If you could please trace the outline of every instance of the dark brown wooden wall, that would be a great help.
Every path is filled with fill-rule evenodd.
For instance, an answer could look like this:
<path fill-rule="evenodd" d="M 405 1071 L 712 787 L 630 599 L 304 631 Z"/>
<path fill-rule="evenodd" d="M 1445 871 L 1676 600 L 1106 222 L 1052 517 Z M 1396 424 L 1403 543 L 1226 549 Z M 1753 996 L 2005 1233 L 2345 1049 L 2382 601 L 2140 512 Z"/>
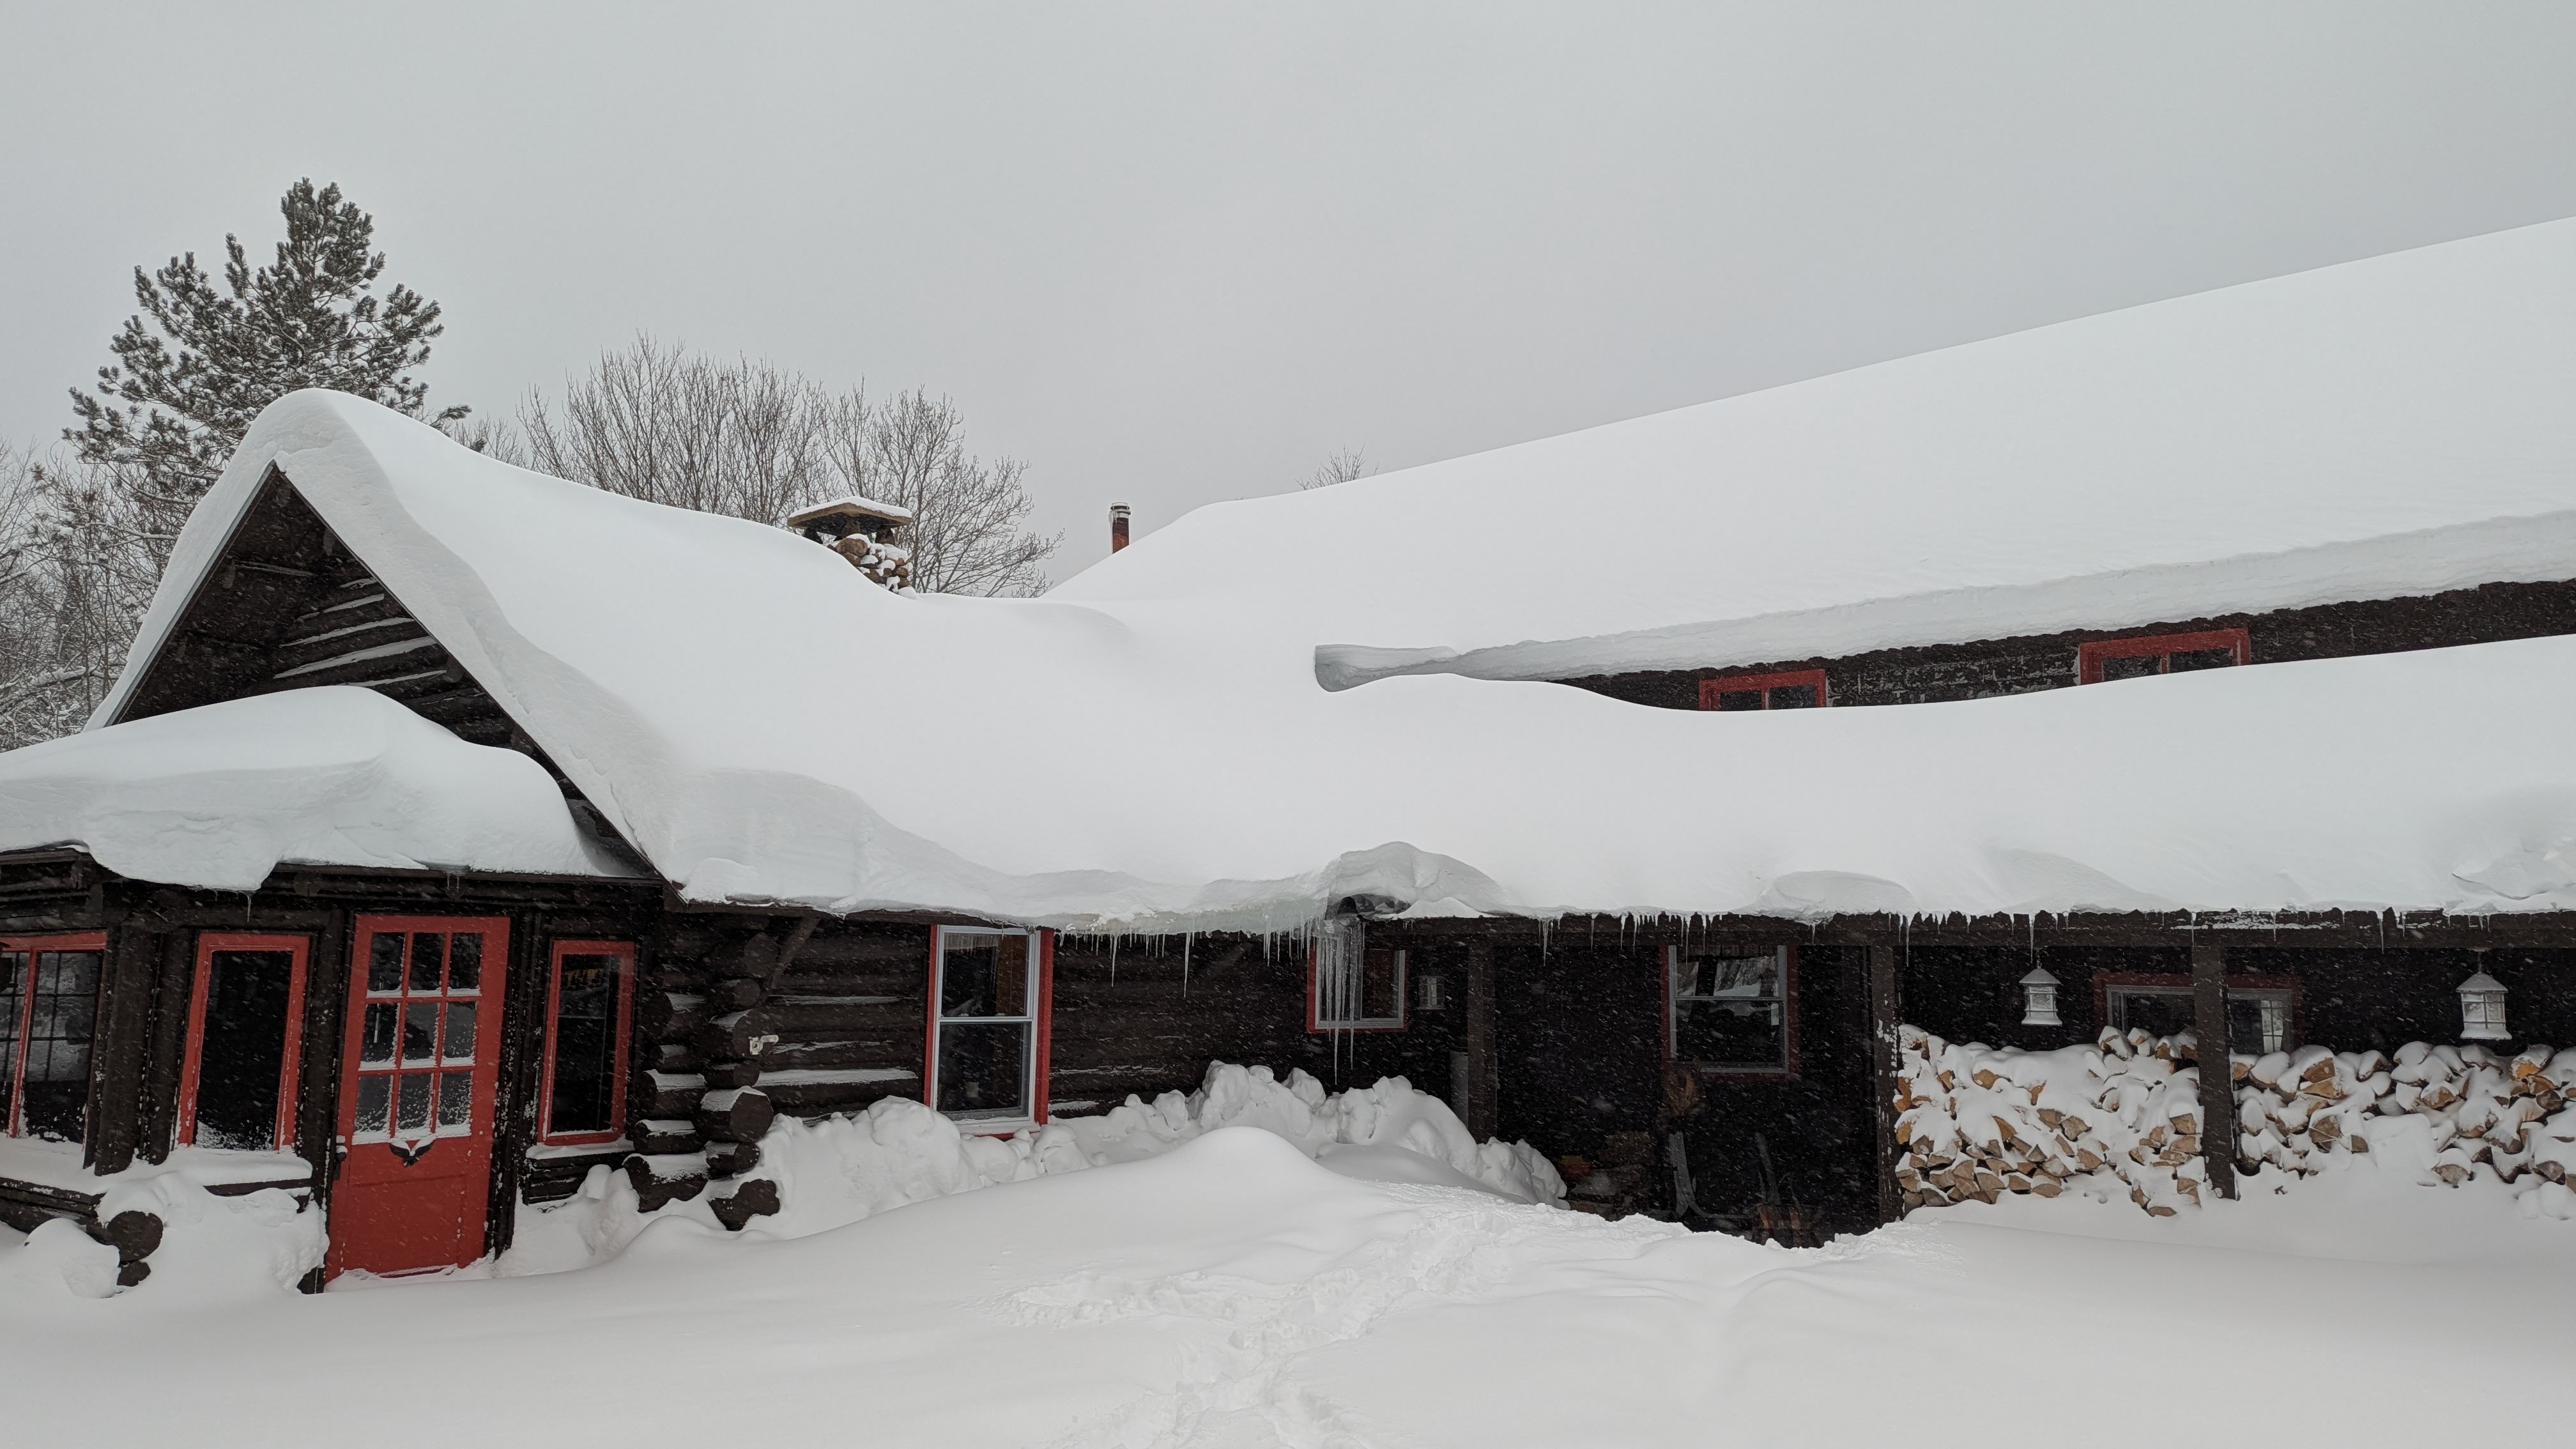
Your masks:
<path fill-rule="evenodd" d="M 1822 668 L 1834 706 L 1944 702 L 2039 691 L 2077 684 L 2077 647 L 2087 641 L 2241 627 L 2248 630 L 2253 664 L 2374 654 L 2576 633 L 2576 582 L 2493 585 L 2421 597 L 2336 604 L 2304 609 L 2206 617 L 2116 630 L 2090 630 L 1871 652 L 1831 659 L 1784 660 L 1714 669 L 1639 672 L 1569 679 L 1563 682 L 1617 698 L 1658 707 L 1697 710 L 1699 680 L 1724 674 L 1765 673 Z"/>

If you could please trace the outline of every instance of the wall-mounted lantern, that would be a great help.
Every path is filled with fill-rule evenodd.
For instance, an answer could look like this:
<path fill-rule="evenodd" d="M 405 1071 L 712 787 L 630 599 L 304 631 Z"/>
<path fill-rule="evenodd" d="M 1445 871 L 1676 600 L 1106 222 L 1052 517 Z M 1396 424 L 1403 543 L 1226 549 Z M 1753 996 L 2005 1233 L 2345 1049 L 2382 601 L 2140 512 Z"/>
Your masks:
<path fill-rule="evenodd" d="M 2062 1026 L 2058 1008 L 2058 979 L 2043 968 L 2035 967 L 2019 981 L 2025 993 L 2025 1014 L 2021 1023 L 2026 1026 Z"/>
<path fill-rule="evenodd" d="M 2499 981 L 2481 969 L 2458 986 L 2462 1015 L 2461 1039 L 2469 1041 L 2501 1041 L 2510 1039 L 2506 1014 L 2507 988 Z"/>

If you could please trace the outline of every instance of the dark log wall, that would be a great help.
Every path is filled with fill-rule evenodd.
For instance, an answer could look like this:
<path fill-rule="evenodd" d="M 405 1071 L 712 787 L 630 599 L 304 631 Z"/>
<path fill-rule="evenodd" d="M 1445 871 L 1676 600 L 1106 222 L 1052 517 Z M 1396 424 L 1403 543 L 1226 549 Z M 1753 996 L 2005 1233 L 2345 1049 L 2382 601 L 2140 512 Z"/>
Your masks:
<path fill-rule="evenodd" d="M 1133 1094 L 1148 1102 L 1167 1091 L 1191 1092 L 1199 1086 L 1212 1059 L 1269 1066 L 1282 1077 L 1293 1067 L 1310 1066 L 1304 1021 L 1304 943 L 1298 938 L 1203 935 L 1188 937 L 1059 936 L 1056 949 L 1049 1096 L 1055 1115 L 1082 1115 L 1114 1107 Z"/>
<path fill-rule="evenodd" d="M 1682 1132 L 1699 1207 L 1720 1221 L 1742 1220 L 1762 1198 L 1761 1147 L 1767 1145 L 1780 1197 L 1815 1210 L 1828 1230 L 1864 1227 L 1876 1222 L 1875 1115 L 1868 1088 L 1866 950 L 1857 944 L 1800 944 L 1797 969 L 1798 1047 L 1794 1080 L 1751 1080 L 1701 1073 L 1695 1095 L 1678 1077 L 1669 1087 L 1664 1065 L 1662 947 L 1680 937 L 1658 932 L 1628 933 L 1607 923 L 1558 930 L 1543 940 L 1506 940 L 1499 945 L 1501 1137 L 1526 1140 L 1553 1159 L 1573 1154 L 1601 1164 L 1613 1150 L 1612 1134 L 1646 1134 L 1651 1154 L 1638 1206 L 1665 1215 L 1674 1203 L 1666 1155 L 1668 1133 Z M 1788 938 L 1774 931 L 1744 944 L 1762 948 Z"/>
<path fill-rule="evenodd" d="M 2576 582 L 2537 584 L 2493 584 L 2436 595 L 2184 620 L 2116 630 L 2092 630 L 1863 653 L 1835 659 L 1784 660 L 1715 669 L 1640 672 L 1569 679 L 1567 683 L 1642 705 L 1697 710 L 1699 680 L 1728 674 L 1824 669 L 1831 704 L 1845 706 L 1957 701 L 2071 686 L 2077 682 L 2077 648 L 2087 641 L 2242 627 L 2248 630 L 2254 664 L 2375 654 L 2576 633 Z"/>
<path fill-rule="evenodd" d="M 2457 983 L 2483 968 L 2508 986 L 2509 1050 L 2536 1042 L 2576 1046 L 2576 950 L 2503 946 L 2488 950 L 2403 944 L 2382 947 L 2231 944 L 2225 950 L 2230 978 L 2285 979 L 2295 983 L 2294 1041 L 2342 1050 L 2392 1049 L 2411 1040 L 2456 1044 L 2461 1028 Z M 2049 1049 L 2093 1040 L 2104 1024 L 2096 977 L 2107 972 L 2189 977 L 2189 943 L 2179 939 L 2172 946 L 1913 945 L 1902 954 L 1908 1020 L 1945 1038 L 2029 1049 Z M 2021 978 L 2036 963 L 2060 978 L 2060 1028 L 2025 1027 Z"/>

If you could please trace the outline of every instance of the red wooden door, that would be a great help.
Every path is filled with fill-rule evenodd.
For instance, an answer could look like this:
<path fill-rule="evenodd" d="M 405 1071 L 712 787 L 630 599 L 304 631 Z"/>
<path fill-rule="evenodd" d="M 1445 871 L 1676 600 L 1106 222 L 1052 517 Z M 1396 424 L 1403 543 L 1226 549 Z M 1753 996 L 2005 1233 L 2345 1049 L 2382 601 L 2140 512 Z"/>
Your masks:
<path fill-rule="evenodd" d="M 361 916 L 357 921 L 339 1117 L 343 1159 L 330 1206 L 330 1272 L 408 1273 L 472 1263 L 484 1252 L 508 924 L 505 918 Z"/>

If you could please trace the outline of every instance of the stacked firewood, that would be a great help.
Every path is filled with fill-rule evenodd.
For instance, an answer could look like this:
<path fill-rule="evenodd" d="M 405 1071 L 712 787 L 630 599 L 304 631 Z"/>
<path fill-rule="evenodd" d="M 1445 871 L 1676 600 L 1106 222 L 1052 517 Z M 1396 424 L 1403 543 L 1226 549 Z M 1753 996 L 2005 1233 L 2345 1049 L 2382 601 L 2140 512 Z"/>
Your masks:
<path fill-rule="evenodd" d="M 2414 1042 L 2389 1057 L 2379 1052 L 2337 1053 L 2318 1047 L 2237 1060 L 2240 1161 L 2301 1173 L 2317 1171 L 2333 1155 L 2370 1151 L 2374 1136 L 2386 1145 L 2397 1133 L 2423 1133 L 2434 1156 L 2432 1172 L 2443 1181 L 2458 1186 L 2484 1169 L 2508 1184 L 2531 1172 L 2552 1183 L 2565 1183 L 2576 1162 L 2576 1111 L 2565 1104 L 2576 1085 L 2576 1050 L 2557 1052 L 2539 1044 L 2508 1057 L 2477 1045 L 2451 1046 Z"/>
<path fill-rule="evenodd" d="M 2188 1040 L 2106 1032 L 2095 1046 L 2040 1053 L 1955 1044 L 1908 1026 L 1902 1030 L 1897 1096 L 1898 1184 L 1906 1207 L 1947 1205 L 1972 1199 L 1992 1203 L 2008 1192 L 2053 1197 L 2077 1187 L 2103 1199 L 2117 1192 L 2157 1216 L 2199 1201 L 2207 1179 L 2200 1157 L 2199 1088 Z"/>
<path fill-rule="evenodd" d="M 2050 1197 L 2075 1189 L 2107 1201 L 2119 1194 L 2158 1216 L 2201 1202 L 2207 1179 L 2201 1155 L 2198 1052 L 2191 1032 L 2164 1037 L 2105 1029 L 2093 1045 L 2039 1053 L 1950 1042 L 1908 1026 L 1901 1031 L 1897 1094 L 1898 1183 L 1907 1209 L 2027 1193 Z M 2576 1160 L 2576 1053 L 2535 1046 L 2509 1057 L 2477 1046 L 2434 1046 L 2417 1042 L 2395 1052 L 2337 1053 L 2323 1047 L 2231 1059 L 2238 1168 L 2314 1174 L 2334 1159 L 2419 1136 L 2434 1179 L 2455 1186 L 2481 1174 L 2566 1196 Z"/>
<path fill-rule="evenodd" d="M 891 590 L 899 592 L 909 588 L 912 566 L 907 551 L 898 545 L 854 532 L 832 543 L 831 547 L 873 581 Z"/>

